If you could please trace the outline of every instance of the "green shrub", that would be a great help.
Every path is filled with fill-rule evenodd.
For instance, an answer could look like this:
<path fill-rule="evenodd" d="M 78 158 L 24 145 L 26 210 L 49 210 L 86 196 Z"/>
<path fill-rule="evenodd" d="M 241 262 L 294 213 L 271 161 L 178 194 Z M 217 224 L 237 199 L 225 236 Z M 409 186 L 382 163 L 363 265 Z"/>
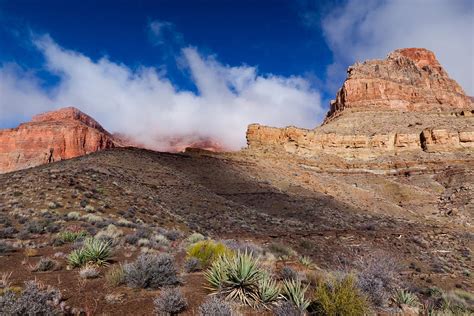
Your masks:
<path fill-rule="evenodd" d="M 85 238 L 87 236 L 87 232 L 85 231 L 74 232 L 70 231 L 64 231 L 59 233 L 58 232 L 57 238 L 62 241 L 65 242 L 73 242 L 79 239 Z"/>
<path fill-rule="evenodd" d="M 403 290 L 397 290 L 393 296 L 392 299 L 398 306 L 402 305 L 406 305 L 410 306 L 415 307 L 419 305 L 419 301 L 417 296 L 409 291 L 405 290 L 401 289 Z"/>
<path fill-rule="evenodd" d="M 187 237 L 186 242 L 187 243 L 191 245 L 198 242 L 205 240 L 205 238 L 202 234 L 198 233 L 194 233 Z"/>
<path fill-rule="evenodd" d="M 314 304 L 316 309 L 320 315 L 334 316 L 343 315 L 351 315 L 355 316 L 360 315 L 365 315 L 368 310 L 368 305 L 366 300 L 359 290 L 354 276 L 350 275 L 346 275 L 341 278 L 330 276 L 328 280 L 319 284 L 316 289 L 315 296 L 315 300 Z"/>
<path fill-rule="evenodd" d="M 302 312 L 306 310 L 310 304 L 310 300 L 306 299 L 305 295 L 310 285 L 304 286 L 302 285 L 301 280 L 297 280 L 291 279 L 293 280 L 283 280 L 283 295 L 287 300 L 291 302 Z"/>
<path fill-rule="evenodd" d="M 92 238 L 87 238 L 83 244 L 82 248 L 74 250 L 68 257 L 68 263 L 73 267 L 78 267 L 82 266 L 87 263 L 91 263 L 99 265 L 103 265 L 107 263 L 111 255 L 111 246 L 109 241 L 105 241 Z"/>
<path fill-rule="evenodd" d="M 220 293 L 225 296 L 227 300 L 236 300 L 248 305 L 253 306 L 260 301 L 259 292 L 259 282 L 264 277 L 264 273 L 261 269 L 259 265 L 258 259 L 253 258 L 250 254 L 238 252 L 235 256 L 221 256 L 214 262 L 209 270 L 204 274 L 210 285 L 210 289 Z"/>
<path fill-rule="evenodd" d="M 188 258 L 192 257 L 196 258 L 200 261 L 201 267 L 209 267 L 215 260 L 221 256 L 227 256 L 232 254 L 232 251 L 227 248 L 224 244 L 220 243 L 210 240 L 203 240 L 205 241 L 200 241 L 188 247 L 187 254 Z"/>

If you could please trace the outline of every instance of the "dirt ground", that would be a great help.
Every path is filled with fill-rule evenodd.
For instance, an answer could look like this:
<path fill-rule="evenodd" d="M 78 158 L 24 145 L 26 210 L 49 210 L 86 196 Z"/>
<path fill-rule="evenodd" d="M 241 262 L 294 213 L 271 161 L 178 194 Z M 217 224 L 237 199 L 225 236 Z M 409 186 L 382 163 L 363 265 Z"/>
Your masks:
<path fill-rule="evenodd" d="M 53 210 L 60 216 L 75 211 L 83 212 L 85 203 L 102 216 L 117 220 L 126 215 L 160 227 L 177 229 L 186 233 L 195 231 L 216 239 L 250 240 L 264 246 L 274 242 L 286 243 L 302 255 L 309 256 L 322 269 L 333 270 L 356 267 L 360 258 L 380 251 L 396 259 L 402 266 L 401 278 L 419 288 L 435 286 L 445 289 L 459 288 L 472 292 L 474 288 L 472 276 L 474 232 L 471 226 L 474 214 L 474 159 L 419 172 L 401 172 L 391 175 L 368 172 L 354 168 L 345 170 L 330 168 L 332 161 L 323 157 L 308 159 L 276 154 L 268 155 L 244 151 L 231 154 L 214 154 L 198 152 L 179 154 L 158 153 L 139 149 L 125 148 L 105 151 L 79 158 L 7 174 L 0 175 L 0 214 L 7 219 L 0 227 L 14 226 L 19 232 L 23 224 L 15 214 L 31 214 L 36 217 L 44 210 Z M 21 286 L 24 281 L 35 279 L 60 288 L 69 306 L 78 306 L 92 314 L 113 315 L 149 315 L 153 308 L 152 300 L 158 291 L 136 290 L 125 287 L 109 288 L 101 278 L 83 281 L 76 272 L 68 270 L 64 259 L 58 259 L 62 268 L 52 272 L 31 272 L 30 266 L 35 264 L 41 256 L 53 256 L 58 252 L 69 253 L 71 245 L 55 247 L 49 244 L 53 234 L 31 234 L 27 240 L 5 239 L 16 243 L 24 249 L 30 246 L 38 249 L 39 253 L 30 258 L 20 249 L 0 257 L 0 273 L 12 272 L 12 283 Z M 208 293 L 203 287 L 204 279 L 202 273 L 181 273 L 183 291 L 191 307 L 187 313 L 192 315 Z M 141 250 L 115 251 L 114 262 L 132 261 Z M 184 253 L 180 249 L 175 254 L 181 270 Z M 104 299 L 112 293 L 116 300 L 111 303 Z M 132 229 L 123 227 L 125 234 Z"/>

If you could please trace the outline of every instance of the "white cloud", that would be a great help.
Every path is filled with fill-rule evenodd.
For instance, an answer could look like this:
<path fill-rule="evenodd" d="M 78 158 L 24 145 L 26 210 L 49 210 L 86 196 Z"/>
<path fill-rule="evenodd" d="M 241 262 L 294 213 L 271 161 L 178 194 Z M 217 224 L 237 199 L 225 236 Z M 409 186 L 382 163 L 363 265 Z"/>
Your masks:
<path fill-rule="evenodd" d="M 323 32 L 328 44 L 334 55 L 334 64 L 328 68 L 328 79 L 333 81 L 331 86 L 332 90 L 340 84 L 346 74 L 340 71 L 354 62 L 374 58 L 383 58 L 391 51 L 398 48 L 411 47 L 423 47 L 434 51 L 438 59 L 448 72 L 452 78 L 458 81 L 468 94 L 474 95 L 474 3 L 470 0 L 406 0 L 388 1 L 366 0 L 348 0 L 342 7 L 338 7 L 324 17 L 322 23 Z"/>
<path fill-rule="evenodd" d="M 212 138 L 233 149 L 245 146 L 245 133 L 247 125 L 255 122 L 276 126 L 296 125 L 311 128 L 321 119 L 324 113 L 318 92 L 313 90 L 305 80 L 299 77 L 286 77 L 259 74 L 256 68 L 244 65 L 236 67 L 221 64 L 213 57 L 202 57 L 195 48 L 189 47 L 182 50 L 183 58 L 192 76 L 192 80 L 198 89 L 198 93 L 180 90 L 161 73 L 152 67 L 144 67 L 134 70 L 123 64 L 116 63 L 104 57 L 95 61 L 80 53 L 62 48 L 47 36 L 34 40 L 35 45 L 44 56 L 46 70 L 59 77 L 59 83 L 47 91 L 40 86 L 36 78 L 10 65 L 3 65 L 0 69 L 0 114 L 3 121 L 20 114 L 32 115 L 45 110 L 73 105 L 94 117 L 108 130 L 127 134 L 155 149 L 164 150 L 168 149 L 163 140 L 169 137 L 193 135 Z"/>

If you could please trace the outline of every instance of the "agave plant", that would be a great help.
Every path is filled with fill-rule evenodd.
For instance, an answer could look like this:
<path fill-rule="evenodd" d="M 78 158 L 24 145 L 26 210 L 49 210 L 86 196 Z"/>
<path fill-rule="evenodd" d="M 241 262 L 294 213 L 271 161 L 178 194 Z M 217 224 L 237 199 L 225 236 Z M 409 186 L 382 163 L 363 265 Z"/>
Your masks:
<path fill-rule="evenodd" d="M 231 300 L 237 300 L 244 304 L 253 306 L 259 299 L 259 282 L 263 276 L 263 272 L 260 268 L 258 260 L 254 258 L 251 254 L 238 252 L 236 256 L 222 256 L 214 262 L 210 269 L 206 273 L 206 278 L 209 283 L 212 290 L 216 290 L 225 295 L 226 299 Z"/>
<path fill-rule="evenodd" d="M 283 296 L 288 300 L 292 302 L 298 309 L 302 311 L 306 310 L 309 305 L 310 305 L 310 301 L 305 298 L 305 294 L 309 287 L 309 285 L 305 286 L 302 285 L 301 280 L 297 280 L 291 279 L 293 280 L 283 280 Z"/>
<path fill-rule="evenodd" d="M 419 305 L 419 301 L 417 296 L 411 292 L 403 289 L 401 290 L 396 291 L 392 298 L 393 301 L 398 305 L 406 305 L 410 306 L 415 307 Z"/>
<path fill-rule="evenodd" d="M 279 299 L 280 295 L 280 287 L 275 280 L 272 279 L 267 273 L 263 273 L 262 278 L 259 280 L 258 285 L 258 292 L 260 301 L 265 305 L 270 304 L 275 302 Z"/>

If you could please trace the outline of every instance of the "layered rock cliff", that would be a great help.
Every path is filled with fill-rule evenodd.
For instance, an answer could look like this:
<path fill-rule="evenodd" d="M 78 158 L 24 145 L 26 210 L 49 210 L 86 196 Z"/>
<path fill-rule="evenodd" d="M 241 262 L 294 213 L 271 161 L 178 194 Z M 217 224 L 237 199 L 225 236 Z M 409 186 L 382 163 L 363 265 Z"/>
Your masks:
<path fill-rule="evenodd" d="M 69 107 L 35 116 L 31 122 L 20 124 L 17 128 L 0 130 L 0 173 L 17 170 L 84 155 L 101 150 L 114 147 L 117 145 L 112 136 L 93 119 L 75 108 Z"/>
<path fill-rule="evenodd" d="M 451 79 L 436 59 L 433 53 L 425 49 L 410 48 L 393 51 L 385 60 L 372 60 L 356 64 L 348 68 L 348 77 L 332 102 L 328 113 L 323 125 L 312 130 L 302 129 L 294 127 L 280 128 L 267 127 L 256 124 L 250 125 L 247 132 L 247 141 L 250 149 L 272 148 L 305 155 L 314 155 L 324 152 L 347 158 L 371 159 L 383 155 L 391 155 L 403 152 L 431 152 L 474 151 L 474 107 L 472 101 L 455 81 Z"/>

